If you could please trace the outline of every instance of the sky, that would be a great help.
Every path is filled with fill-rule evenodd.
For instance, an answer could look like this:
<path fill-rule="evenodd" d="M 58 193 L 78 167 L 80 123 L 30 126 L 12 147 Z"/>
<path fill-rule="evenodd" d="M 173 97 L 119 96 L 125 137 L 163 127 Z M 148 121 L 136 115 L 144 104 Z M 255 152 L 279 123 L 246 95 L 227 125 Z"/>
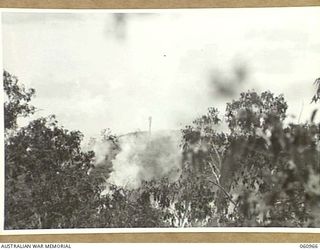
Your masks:
<path fill-rule="evenodd" d="M 153 10 L 121 14 L 115 14 L 110 12 L 76 11 L 37 12 L 33 11 L 2 11 L 2 34 L 3 68 L 17 76 L 23 85 L 36 89 L 36 96 L 32 102 L 39 110 L 33 117 L 47 116 L 55 113 L 61 125 L 68 129 L 82 131 L 86 137 L 96 137 L 104 128 L 110 128 L 114 133 L 119 134 L 148 129 L 148 117 L 152 115 L 152 130 L 181 129 L 197 117 L 205 113 L 208 107 L 217 107 L 223 115 L 226 102 L 236 98 L 241 91 L 251 90 L 262 91 L 269 90 L 277 94 L 284 94 L 289 106 L 290 119 L 296 122 L 309 119 L 312 112 L 318 105 L 309 103 L 316 88 L 312 84 L 316 78 L 320 77 L 320 7 L 304 7 L 300 8 L 266 8 L 157 11 Z M 243 79 L 239 79 L 238 68 L 245 72 Z M 225 93 L 220 90 L 226 86 L 233 91 Z"/>

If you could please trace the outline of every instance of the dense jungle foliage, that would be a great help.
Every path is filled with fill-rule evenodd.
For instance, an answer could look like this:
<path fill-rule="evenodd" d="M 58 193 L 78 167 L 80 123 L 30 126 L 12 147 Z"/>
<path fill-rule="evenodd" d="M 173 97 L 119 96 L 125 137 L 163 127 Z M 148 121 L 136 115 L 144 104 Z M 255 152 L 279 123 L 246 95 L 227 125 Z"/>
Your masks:
<path fill-rule="evenodd" d="M 174 180 L 168 176 L 143 182 L 138 188 L 130 189 L 113 185 L 105 185 L 113 169 L 112 163 L 121 149 L 116 136 L 109 134 L 100 139 L 113 142 L 113 154 L 106 155 L 104 161 L 96 164 L 94 151 L 85 151 L 80 147 L 83 136 L 80 131 L 68 131 L 59 125 L 54 115 L 33 120 L 23 128 L 17 125 L 17 118 L 31 116 L 37 109 L 30 104 L 31 100 L 35 93 L 35 89 L 26 89 L 21 85 L 16 77 L 5 71 L 3 76 L 6 99 L 4 105 L 5 137 L 5 229 L 77 228 L 183 227 L 320 227 L 320 140 L 319 124 L 314 122 L 315 110 L 307 123 L 289 124 L 285 122 L 288 105 L 282 95 L 277 96 L 268 91 L 260 93 L 253 91 L 242 92 L 238 99 L 227 103 L 224 115 L 214 108 L 209 108 L 208 113 L 194 120 L 193 124 L 185 127 L 181 132 L 181 150 L 182 160 L 178 178 Z M 224 121 L 229 129 L 222 131 L 217 129 Z M 320 97 L 319 90 L 311 100 L 317 102 Z M 319 78 L 315 83 L 319 85 Z"/>

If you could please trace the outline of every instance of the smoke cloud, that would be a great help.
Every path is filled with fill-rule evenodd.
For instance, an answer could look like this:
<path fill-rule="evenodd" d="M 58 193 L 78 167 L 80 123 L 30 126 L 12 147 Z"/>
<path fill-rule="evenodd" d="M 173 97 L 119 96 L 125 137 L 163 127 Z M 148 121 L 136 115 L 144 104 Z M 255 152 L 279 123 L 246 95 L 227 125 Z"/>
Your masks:
<path fill-rule="evenodd" d="M 143 181 L 157 180 L 163 177 L 168 177 L 170 181 L 173 181 L 179 177 L 181 162 L 181 150 L 179 146 L 181 139 L 181 135 L 180 131 L 171 130 L 173 131 L 160 131 L 150 134 L 147 132 L 135 132 L 120 136 L 117 142 L 117 148 L 112 141 L 96 142 L 92 148 L 94 150 L 96 157 L 96 165 L 100 167 L 104 165 L 105 168 L 110 168 L 110 160 L 112 164 L 112 170 L 108 179 L 107 178 L 107 183 L 131 189 L 138 188 Z"/>

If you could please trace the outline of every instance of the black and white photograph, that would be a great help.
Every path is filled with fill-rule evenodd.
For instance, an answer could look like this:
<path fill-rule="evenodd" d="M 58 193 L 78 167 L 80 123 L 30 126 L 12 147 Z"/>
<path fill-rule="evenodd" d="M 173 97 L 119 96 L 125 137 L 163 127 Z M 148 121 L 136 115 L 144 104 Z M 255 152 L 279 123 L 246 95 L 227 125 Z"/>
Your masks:
<path fill-rule="evenodd" d="M 320 229 L 320 7 L 280 7 L 276 8 L 237 8 L 142 10 L 56 10 L 1 9 L 1 53 L 4 109 L 2 115 L 4 157 L 0 183 L 3 183 L 3 231 L 52 229 L 115 229 L 142 229 L 150 231 L 176 229 L 212 230 L 234 228 L 252 228 L 258 231 L 265 228 L 302 229 L 307 228 Z"/>

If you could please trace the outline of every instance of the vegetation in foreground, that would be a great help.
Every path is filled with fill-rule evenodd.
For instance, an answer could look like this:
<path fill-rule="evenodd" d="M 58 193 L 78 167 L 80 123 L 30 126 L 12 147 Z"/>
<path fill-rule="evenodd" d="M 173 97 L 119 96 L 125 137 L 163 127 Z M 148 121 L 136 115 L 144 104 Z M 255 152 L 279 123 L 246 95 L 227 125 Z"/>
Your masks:
<path fill-rule="evenodd" d="M 181 227 L 320 227 L 319 215 L 320 211 L 320 140 L 319 124 L 314 122 L 315 110 L 307 124 L 285 124 L 287 104 L 283 96 L 276 96 L 270 92 L 257 93 L 253 91 L 241 93 L 240 98 L 227 104 L 225 114 L 221 116 L 216 108 L 210 108 L 207 113 L 182 130 L 181 153 L 182 160 L 178 177 L 174 181 L 169 175 L 143 182 L 138 188 L 130 189 L 112 185 L 105 186 L 112 170 L 112 162 L 122 150 L 116 136 L 108 134 L 100 140 L 111 142 L 114 147 L 111 154 L 106 156 L 102 163 L 96 164 L 94 151 L 83 151 L 80 146 L 83 136 L 80 131 L 69 131 L 60 126 L 54 116 L 36 119 L 24 127 L 17 127 L 17 118 L 31 116 L 37 110 L 30 103 L 32 97 L 35 93 L 35 89 L 25 89 L 18 81 L 16 77 L 5 71 L 3 72 L 6 100 L 4 104 L 5 128 L 5 229 L 81 228 Z M 216 128 L 224 120 L 228 126 L 228 132 L 219 132 Z M 317 102 L 320 97 L 318 91 L 312 100 Z"/>

